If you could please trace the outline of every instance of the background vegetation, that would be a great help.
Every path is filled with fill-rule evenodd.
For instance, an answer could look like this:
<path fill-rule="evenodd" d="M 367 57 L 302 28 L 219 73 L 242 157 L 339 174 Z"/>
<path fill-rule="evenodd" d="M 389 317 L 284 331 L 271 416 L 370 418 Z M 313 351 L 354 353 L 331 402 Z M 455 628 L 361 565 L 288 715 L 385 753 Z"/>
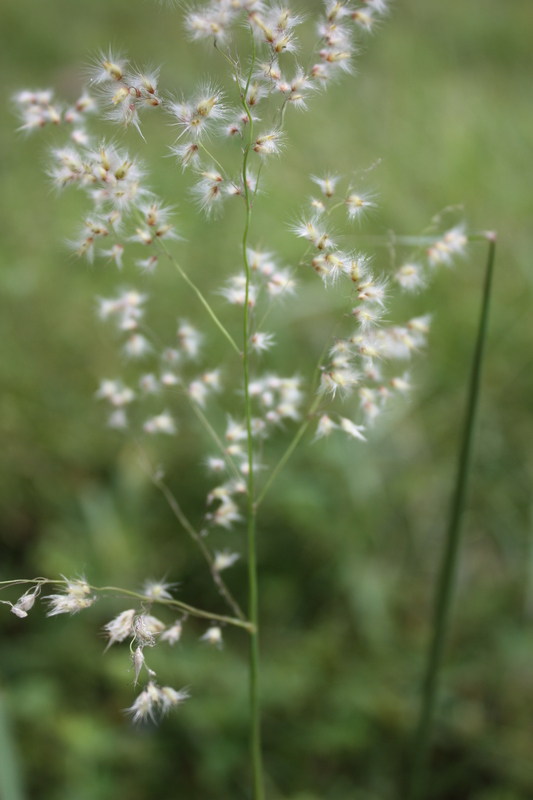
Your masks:
<path fill-rule="evenodd" d="M 429 799 L 522 800 L 533 797 L 533 567 L 531 405 L 533 398 L 531 300 L 533 107 L 531 101 L 533 5 L 523 0 L 449 0 L 445 3 L 402 0 L 360 56 L 358 79 L 342 83 L 314 102 L 308 115 L 289 119 L 290 151 L 268 174 L 268 196 L 254 222 L 252 239 L 279 250 L 290 264 L 302 253 L 286 227 L 311 189 L 306 176 L 325 167 L 344 173 L 383 160 L 374 174 L 381 207 L 364 232 L 417 233 L 443 205 L 463 202 L 472 229 L 498 229 L 500 236 L 494 299 L 469 512 L 438 716 Z M 449 501 L 486 249 L 479 244 L 453 273 L 443 272 L 418 305 L 436 314 L 429 353 L 415 369 L 416 397 L 378 427 L 368 447 L 333 441 L 300 448 L 265 505 L 260 526 L 264 733 L 269 796 L 273 800 L 385 800 L 395 798 L 416 714 L 435 574 Z M 99 378 L 117 371 L 116 342 L 96 319 L 94 296 L 111 291 L 116 274 L 69 260 L 63 243 L 79 223 L 80 195 L 51 196 L 42 173 L 51 132 L 21 140 L 8 109 L 10 95 L 19 88 L 56 86 L 60 95 L 76 98 L 88 54 L 113 41 L 139 62 L 163 63 L 163 85 L 186 90 L 221 67 L 208 50 L 184 42 L 178 14 L 138 0 L 1 0 L 0 51 L 4 113 L 0 117 L 1 318 L 0 579 L 85 571 L 92 581 L 135 587 L 149 576 L 181 581 L 180 596 L 211 607 L 218 603 L 201 564 L 160 497 L 141 472 L 132 446 L 104 427 L 102 409 L 91 400 Z M 160 675 L 174 686 L 191 685 L 194 699 L 158 728 L 133 729 L 120 711 L 133 702 L 125 649 L 114 648 L 103 657 L 99 628 L 115 611 L 114 601 L 105 601 L 75 619 L 45 619 L 41 608 L 23 622 L 7 612 L 0 614 L 0 796 L 5 800 L 97 800 L 169 797 L 233 799 L 247 797 L 247 725 L 245 638 L 228 630 L 223 652 L 203 648 L 195 641 L 204 629 L 188 623 L 182 647 L 155 654 Z M 243 209 L 236 207 L 208 229 L 189 204 L 179 170 L 162 158 L 170 133 L 155 121 L 146 124 L 147 146 L 131 131 L 130 146 L 150 155 L 155 185 L 168 200 L 179 195 L 182 260 L 204 287 L 216 289 L 236 266 Z M 289 374 L 312 362 L 331 322 L 318 281 L 303 281 L 303 301 L 276 318 L 285 328 L 280 371 Z M 194 519 L 202 506 L 206 485 L 200 461 L 206 451 L 203 432 L 193 423 L 167 446 L 163 459 L 170 482 Z M 191 315 L 192 299 L 176 274 L 163 268 L 155 279 L 162 329 L 173 333 L 176 313 Z M 246 597 L 243 565 L 232 573 L 238 597 Z M 12 748 L 17 752 L 22 792 L 17 794 Z M 231 546 L 244 550 L 241 532 L 235 532 Z"/>

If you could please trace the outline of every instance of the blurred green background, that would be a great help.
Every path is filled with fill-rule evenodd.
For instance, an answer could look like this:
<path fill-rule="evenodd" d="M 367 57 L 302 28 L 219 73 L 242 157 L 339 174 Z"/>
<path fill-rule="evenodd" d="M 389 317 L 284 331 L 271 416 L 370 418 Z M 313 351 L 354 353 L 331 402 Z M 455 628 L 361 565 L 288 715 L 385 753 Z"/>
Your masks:
<path fill-rule="evenodd" d="M 373 175 L 380 199 L 380 211 L 363 227 L 368 233 L 418 233 L 445 204 L 463 203 L 470 228 L 499 230 L 497 269 L 469 508 L 436 726 L 428 799 L 522 800 L 533 797 L 533 527 L 531 498 L 532 298 L 533 4 L 525 0 L 449 0 L 445 3 L 403 0 L 362 50 L 357 75 L 314 99 L 308 114 L 288 118 L 289 149 L 268 171 L 266 197 L 259 203 L 250 237 L 295 264 L 303 250 L 287 229 L 311 189 L 307 174 L 365 168 L 382 158 Z M 435 315 L 429 350 L 414 368 L 417 390 L 411 402 L 388 417 L 364 447 L 337 440 L 300 448 L 266 502 L 259 522 L 265 757 L 269 800 L 386 800 L 396 798 L 416 715 L 434 583 L 448 508 L 487 247 L 478 244 L 453 272 L 441 272 L 428 293 L 397 312 L 430 310 Z M 8 99 L 18 89 L 56 87 L 59 96 L 76 99 L 84 63 L 97 48 L 113 41 L 139 63 L 162 63 L 162 86 L 185 92 L 221 68 L 210 49 L 184 42 L 179 12 L 135 0 L 0 0 L 3 113 L 0 119 L 1 318 L 0 579 L 85 572 L 91 581 L 135 588 L 148 576 L 180 581 L 179 598 L 223 611 L 198 556 L 139 467 L 135 447 L 104 427 L 103 411 L 91 398 L 100 379 L 119 370 L 116 340 L 96 319 L 94 296 L 112 293 L 117 273 L 71 261 L 65 248 L 84 208 L 81 193 L 52 196 L 43 174 L 54 131 L 21 138 Z M 134 699 L 126 646 L 104 651 L 99 629 L 125 605 L 109 599 L 77 617 L 46 620 L 41 606 L 23 622 L 7 611 L 0 613 L 0 797 L 4 800 L 80 800 L 248 797 L 246 637 L 228 629 L 222 653 L 197 644 L 204 627 L 188 622 L 182 645 L 153 655 L 161 682 L 190 687 L 194 698 L 159 727 L 132 728 L 121 712 Z M 237 204 L 207 228 L 186 197 L 187 178 L 163 156 L 172 133 L 152 116 L 144 127 L 147 145 L 131 130 L 124 141 L 150 163 L 154 188 L 179 207 L 180 259 L 221 308 L 215 289 L 238 267 L 242 208 Z M 313 363 L 330 328 L 334 296 L 307 275 L 300 303 L 292 302 L 270 319 L 281 346 L 264 365 L 289 375 Z M 201 463 L 208 443 L 193 419 L 183 422 L 181 434 L 156 452 L 191 519 L 198 520 L 208 486 Z M 158 310 L 160 330 L 172 336 L 177 314 L 201 319 L 185 285 L 166 267 L 150 284 L 163 300 Z M 241 562 L 229 575 L 238 597 L 246 600 L 245 568 Z M 244 552 L 243 531 L 237 530 L 212 540 Z M 203 318 L 215 362 L 227 353 Z M 272 462 L 286 440 L 278 435 L 269 454 Z"/>

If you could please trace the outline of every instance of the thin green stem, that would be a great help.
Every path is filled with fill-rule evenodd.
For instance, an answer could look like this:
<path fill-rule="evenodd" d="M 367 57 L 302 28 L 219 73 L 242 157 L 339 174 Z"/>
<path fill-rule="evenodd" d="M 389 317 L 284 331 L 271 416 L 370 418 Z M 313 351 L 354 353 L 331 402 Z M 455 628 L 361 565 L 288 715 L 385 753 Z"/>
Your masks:
<path fill-rule="evenodd" d="M 175 496 L 165 482 L 154 475 L 152 478 L 154 484 L 162 493 L 172 511 L 182 526 L 196 543 L 209 566 L 213 580 L 219 591 L 236 616 L 242 620 L 246 620 L 245 615 L 215 566 L 215 560 L 210 551 L 204 542 L 200 534 L 191 524 L 187 518 L 183 513 L 179 504 Z"/>
<path fill-rule="evenodd" d="M 261 162 L 257 173 L 255 186 L 254 191 L 251 202 L 251 206 L 253 207 L 253 204 L 255 200 L 259 187 L 261 172 L 262 172 L 263 162 Z"/>
<path fill-rule="evenodd" d="M 262 768 L 259 684 L 258 598 L 258 588 L 255 521 L 256 513 L 254 502 L 254 471 L 252 425 L 252 409 L 249 386 L 249 295 L 251 272 L 247 254 L 247 243 L 251 217 L 251 200 L 247 180 L 247 165 L 253 139 L 253 118 L 247 103 L 247 95 L 255 64 L 255 39 L 251 31 L 252 49 L 252 58 L 246 86 L 241 94 L 241 101 L 249 122 L 249 137 L 244 153 L 242 174 L 246 205 L 246 219 L 242 243 L 242 250 L 246 276 L 245 297 L 243 320 L 243 363 L 248 452 L 248 568 L 249 590 L 249 618 L 254 628 L 250 638 L 250 680 L 251 752 L 253 775 L 253 800 L 263 800 L 264 796 Z"/>
<path fill-rule="evenodd" d="M 257 509 L 262 502 L 268 491 L 282 470 L 296 448 L 310 424 L 322 398 L 318 393 L 308 410 L 306 416 L 280 460 L 272 472 L 267 482 L 258 497 L 255 505 Z M 331 339 L 334 335 L 340 323 L 337 323 L 325 344 L 322 352 L 318 360 L 315 368 L 311 385 L 311 397 L 314 394 L 318 380 L 321 365 L 326 353 Z"/>
<path fill-rule="evenodd" d="M 232 459 L 228 454 L 224 445 L 219 436 L 209 422 L 206 416 L 195 402 L 189 401 L 192 409 L 207 432 L 219 449 L 225 460 L 228 466 L 233 473 L 235 478 L 240 481 L 242 479 L 242 475 Z"/>
<path fill-rule="evenodd" d="M 178 600 L 172 599 L 155 599 L 144 594 L 125 589 L 119 587 L 109 586 L 98 587 L 88 584 L 89 590 L 100 593 L 107 592 L 137 599 L 147 604 L 157 604 L 172 608 L 177 608 L 191 616 L 212 621 L 215 621 L 245 629 L 253 635 L 254 627 L 249 621 L 221 615 L 197 608 Z M 0 581 L 0 587 L 5 588 L 12 586 L 30 584 L 64 586 L 71 582 L 65 579 L 61 580 L 39 578 L 35 579 L 19 579 L 12 581 Z"/>
<path fill-rule="evenodd" d="M 143 465 L 154 485 L 161 491 L 174 515 L 183 528 L 197 545 L 209 566 L 212 577 L 217 588 L 228 604 L 239 619 L 246 620 L 245 615 L 218 571 L 215 567 L 215 561 L 209 549 L 205 544 L 200 534 L 182 511 L 177 499 L 163 479 L 152 466 L 145 452 L 139 443 L 137 443 L 143 459 Z M 218 439 L 214 430 L 213 435 Z M 191 404 L 196 411 L 195 405 Z"/>
<path fill-rule="evenodd" d="M 214 47 L 230 65 L 232 69 L 234 75 L 236 79 L 237 85 L 238 87 L 240 84 L 240 80 L 239 67 L 237 63 L 231 57 L 218 47 L 216 41 L 214 43 Z"/>
<path fill-rule="evenodd" d="M 159 240 L 158 242 L 159 246 L 173 264 L 183 279 L 194 292 L 204 307 L 215 324 L 219 329 L 239 356 L 241 356 L 241 351 L 231 335 L 222 323 L 202 293 L 179 264 L 166 247 L 163 242 Z"/>
<path fill-rule="evenodd" d="M 429 749 L 438 688 L 438 680 L 441 667 L 457 567 L 463 517 L 470 470 L 474 428 L 480 390 L 480 381 L 484 350 L 488 326 L 488 318 L 496 242 L 496 234 L 486 234 L 485 238 L 489 240 L 489 247 L 484 286 L 483 297 L 476 344 L 473 359 L 462 441 L 459 456 L 454 495 L 452 500 L 449 525 L 436 591 L 433 621 L 433 635 L 428 655 L 419 720 L 415 736 L 409 780 L 406 796 L 407 800 L 416 800 L 424 796 Z"/>
<path fill-rule="evenodd" d="M 272 472 L 267 482 L 260 493 L 255 504 L 256 508 L 261 504 L 270 488 L 289 459 L 296 448 L 311 422 L 314 414 L 322 398 L 318 395 L 310 407 L 306 418 L 301 424 L 291 442 L 278 463 Z"/>
<path fill-rule="evenodd" d="M 211 153 L 205 146 L 202 142 L 198 141 L 198 146 L 205 152 L 208 157 L 212 159 L 213 163 L 217 165 L 221 170 L 227 178 L 227 173 L 223 166 L 222 165 Z"/>

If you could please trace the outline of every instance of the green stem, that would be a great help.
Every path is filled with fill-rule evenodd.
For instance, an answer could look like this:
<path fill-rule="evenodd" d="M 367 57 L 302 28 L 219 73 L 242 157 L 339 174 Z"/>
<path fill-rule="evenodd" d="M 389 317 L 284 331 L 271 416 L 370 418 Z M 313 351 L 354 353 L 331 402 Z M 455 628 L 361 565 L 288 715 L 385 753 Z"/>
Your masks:
<path fill-rule="evenodd" d="M 231 625 L 245 629 L 252 634 L 255 627 L 248 621 L 217 614 L 198 608 L 174 599 L 155 599 L 141 593 L 113 586 L 98 587 L 88 584 L 89 590 L 100 593 L 107 592 L 137 599 L 147 604 L 157 604 L 166 606 L 170 608 L 177 608 L 191 616 Z M 19 579 L 11 581 L 0 581 L 0 588 L 7 588 L 18 585 L 37 584 L 41 585 L 64 586 L 70 582 L 66 579 L 60 580 L 38 578 L 36 579 Z"/>
<path fill-rule="evenodd" d="M 233 473 L 235 478 L 239 481 L 243 478 L 231 457 L 226 453 L 226 448 L 216 432 L 209 422 L 207 418 L 196 403 L 190 400 L 190 404 L 193 411 L 210 436 L 217 446 L 225 460 L 228 467 Z"/>
<path fill-rule="evenodd" d="M 245 616 L 219 572 L 215 567 L 215 560 L 210 551 L 206 546 L 201 536 L 190 523 L 183 513 L 179 504 L 176 498 L 164 481 L 157 478 L 157 476 L 153 476 L 152 479 L 155 485 L 161 491 L 175 516 L 197 545 L 208 564 L 209 565 L 212 577 L 219 591 L 236 616 L 241 620 L 246 620 Z"/>
<path fill-rule="evenodd" d="M 227 179 L 228 176 L 226 171 L 222 165 L 211 153 L 205 146 L 202 142 L 198 141 L 198 145 L 206 154 L 213 162 L 216 166 L 217 165 L 224 174 Z"/>
<path fill-rule="evenodd" d="M 259 679 L 258 599 L 258 586 L 256 544 L 256 510 L 254 502 L 254 474 L 252 424 L 252 409 L 249 388 L 249 295 L 251 273 L 247 253 L 247 243 L 251 217 L 251 200 L 247 182 L 247 168 L 249 155 L 253 139 L 253 118 L 247 103 L 247 95 L 255 63 L 255 40 L 252 31 L 252 59 L 246 85 L 241 95 L 241 101 L 249 121 L 249 137 L 244 153 L 242 174 L 246 205 L 246 220 L 242 243 L 242 248 L 246 277 L 245 297 L 243 321 L 243 363 L 248 452 L 248 568 L 249 590 L 249 619 L 254 628 L 250 638 L 250 680 L 251 752 L 253 775 L 253 800 L 263 800 L 264 796 L 262 767 L 260 716 Z"/>
<path fill-rule="evenodd" d="M 204 296 L 166 247 L 159 239 L 159 246 L 173 264 L 183 279 L 194 292 L 206 310 L 213 321 L 240 357 L 241 352 L 233 338 L 219 319 Z"/>
<path fill-rule="evenodd" d="M 278 463 L 272 472 L 267 482 L 259 495 L 255 504 L 256 508 L 261 504 L 268 491 L 289 459 L 296 448 L 307 429 L 322 398 L 319 394 L 315 399 L 308 411 L 306 418 L 301 424 L 291 442 Z"/>
<path fill-rule="evenodd" d="M 268 491 L 291 456 L 309 426 L 322 399 L 320 392 L 315 398 L 308 410 L 304 420 L 298 429 L 294 437 L 271 474 L 266 484 L 260 493 L 255 505 L 256 510 L 262 502 Z M 329 338 L 327 339 L 322 352 L 318 360 L 315 368 L 311 385 L 311 397 L 316 390 L 322 362 L 327 352 L 328 346 L 340 323 L 337 323 L 334 328 Z"/>
<path fill-rule="evenodd" d="M 482 305 L 476 344 L 472 366 L 462 442 L 459 457 L 455 489 L 452 501 L 448 532 L 436 591 L 433 622 L 433 636 L 428 655 L 419 720 L 415 736 L 407 796 L 407 800 L 415 800 L 425 796 L 424 791 L 431 734 L 437 696 L 439 672 L 441 667 L 451 602 L 457 567 L 463 514 L 470 470 L 474 427 L 479 396 L 481 371 L 488 324 L 488 317 L 496 242 L 496 234 L 486 234 L 485 238 L 489 240 L 489 249 L 486 270 Z"/>
<path fill-rule="evenodd" d="M 153 469 L 147 456 L 141 445 L 137 443 L 143 459 L 143 465 L 154 485 L 161 491 L 174 515 L 183 528 L 197 545 L 208 564 L 215 584 L 221 594 L 238 618 L 242 620 L 246 619 L 242 610 L 215 566 L 215 561 L 209 549 L 205 544 L 199 531 L 197 531 L 183 512 L 175 496 L 158 472 Z M 195 404 L 191 403 L 192 407 L 196 410 Z M 219 441 L 214 431 L 215 438 Z"/>

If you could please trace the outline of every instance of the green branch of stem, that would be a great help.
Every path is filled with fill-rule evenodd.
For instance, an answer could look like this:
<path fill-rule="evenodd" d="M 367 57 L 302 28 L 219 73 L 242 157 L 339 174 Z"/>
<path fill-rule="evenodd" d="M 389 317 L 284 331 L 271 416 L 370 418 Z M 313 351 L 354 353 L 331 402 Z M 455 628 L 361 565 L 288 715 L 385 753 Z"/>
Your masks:
<path fill-rule="evenodd" d="M 225 446 L 216 432 L 209 422 L 207 418 L 198 405 L 192 401 L 190 403 L 192 409 L 207 432 L 219 449 L 225 460 L 228 466 L 233 473 L 236 479 L 240 481 L 242 479 L 242 475 L 232 459 L 228 454 Z"/>
<path fill-rule="evenodd" d="M 153 468 L 143 448 L 137 443 L 141 453 L 145 470 L 156 488 L 160 490 L 178 521 L 191 538 L 197 545 L 209 566 L 213 580 L 219 591 L 238 618 L 243 620 L 247 619 L 242 610 L 216 568 L 214 558 L 202 539 L 202 537 L 183 512 L 176 497 L 164 481 Z M 212 432 L 217 439 L 216 433 Z M 190 404 L 195 408 L 194 404 Z"/>
<path fill-rule="evenodd" d="M 200 301 L 215 324 L 219 329 L 239 356 L 241 356 L 241 351 L 233 338 L 218 317 L 200 290 L 183 269 L 179 263 L 172 255 L 160 239 L 158 242 L 160 248 L 166 255 L 173 264 L 182 278 L 193 291 Z"/>
<path fill-rule="evenodd" d="M 135 598 L 149 605 L 157 604 L 179 609 L 190 616 L 230 625 L 244 629 L 253 635 L 254 627 L 249 621 L 221 615 L 197 608 L 178 600 L 172 599 L 155 599 L 144 594 L 114 586 L 107 586 L 99 587 L 87 584 L 89 590 L 99 593 L 109 592 L 123 596 Z M 71 582 L 65 579 L 55 579 L 37 578 L 35 579 L 19 579 L 11 581 L 0 581 L 0 587 L 5 588 L 18 585 L 42 585 L 65 586 Z"/>
<path fill-rule="evenodd" d="M 253 140 L 253 118 L 247 103 L 247 95 L 255 64 L 255 39 L 251 31 L 252 49 L 252 58 L 246 86 L 241 94 L 241 102 L 249 121 L 249 138 L 244 152 L 242 174 L 246 206 L 246 219 L 242 243 L 243 258 L 246 276 L 245 297 L 243 320 L 243 363 L 248 453 L 248 569 L 249 591 L 249 618 L 254 628 L 250 641 L 250 697 L 251 731 L 250 739 L 253 776 L 253 800 L 264 800 L 262 765 L 260 719 L 259 678 L 258 604 L 258 592 L 254 492 L 254 472 L 252 426 L 252 409 L 249 388 L 249 294 L 251 273 L 247 253 L 247 243 L 251 217 L 251 200 L 247 180 L 247 172 L 248 160 Z"/>
<path fill-rule="evenodd" d="M 246 620 L 245 615 L 215 566 L 215 561 L 210 551 L 202 539 L 200 534 L 191 524 L 187 518 L 183 513 L 179 504 L 175 496 L 165 482 L 157 478 L 157 476 L 152 476 L 153 483 L 161 492 L 164 496 L 170 508 L 180 523 L 197 545 L 209 566 L 213 580 L 219 591 L 236 616 L 241 620 Z"/>
<path fill-rule="evenodd" d="M 310 424 L 313 418 L 315 412 L 322 398 L 317 396 L 309 409 L 305 419 L 300 426 L 292 440 L 274 469 L 270 475 L 268 480 L 257 498 L 255 505 L 256 510 L 264 499 L 267 493 L 278 476 L 293 453 Z"/>
<path fill-rule="evenodd" d="M 271 474 L 267 482 L 259 495 L 255 504 L 256 509 L 259 507 L 270 488 L 282 470 L 296 448 L 310 424 L 322 398 L 320 394 L 318 394 L 308 410 L 304 420 L 298 429 L 294 437 Z M 311 385 L 311 395 L 312 397 L 317 388 L 318 379 L 322 362 L 326 354 L 329 344 L 337 329 L 340 323 L 337 323 L 334 328 L 329 338 L 327 339 L 322 352 L 318 360 L 315 368 Z"/>
<path fill-rule="evenodd" d="M 223 166 L 211 153 L 205 146 L 202 142 L 198 141 L 198 145 L 205 153 L 208 157 L 212 159 L 213 163 L 218 166 L 227 179 L 227 173 Z"/>
<path fill-rule="evenodd" d="M 463 517 L 470 470 L 475 421 L 480 391 L 480 379 L 487 332 L 492 279 L 496 245 L 496 235 L 488 232 L 484 237 L 490 241 L 485 275 L 483 297 L 476 344 L 473 358 L 462 441 L 459 455 L 455 489 L 452 500 L 448 531 L 437 584 L 433 620 L 433 635 L 429 650 L 423 687 L 421 709 L 414 740 L 409 781 L 406 796 L 407 800 L 416 800 L 425 796 L 425 782 L 438 687 L 438 682 L 442 661 L 457 567 Z"/>

